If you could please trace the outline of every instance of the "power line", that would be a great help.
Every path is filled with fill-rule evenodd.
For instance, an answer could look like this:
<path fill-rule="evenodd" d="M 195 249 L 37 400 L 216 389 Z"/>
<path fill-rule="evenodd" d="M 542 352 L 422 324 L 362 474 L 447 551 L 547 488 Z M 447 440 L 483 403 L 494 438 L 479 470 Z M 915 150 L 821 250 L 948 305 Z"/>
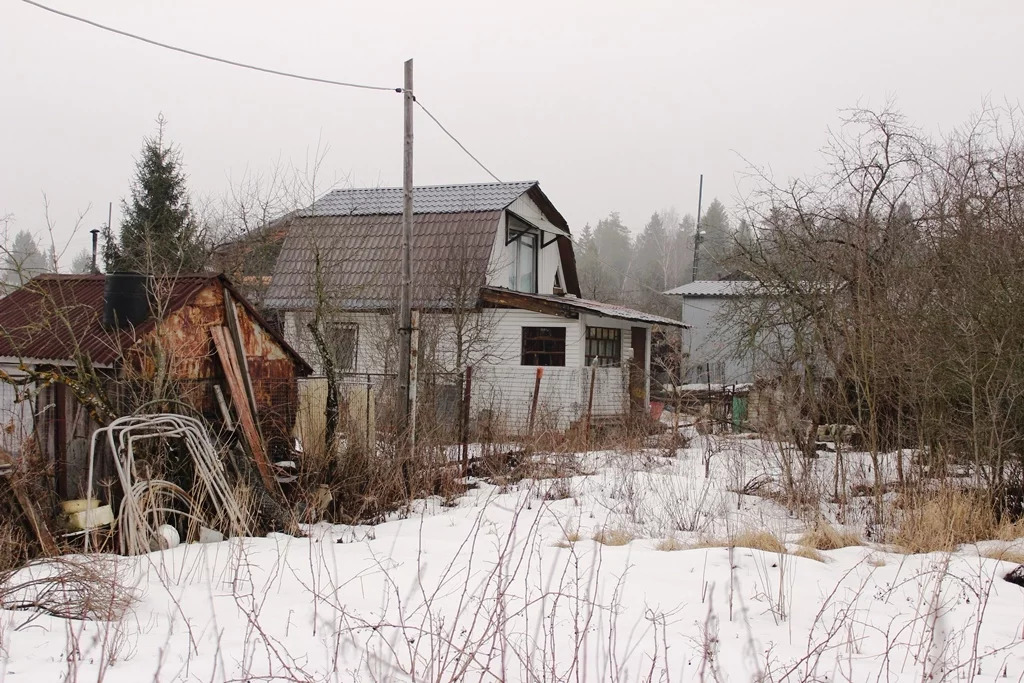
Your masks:
<path fill-rule="evenodd" d="M 361 89 L 402 93 L 404 89 L 400 88 L 355 83 L 308 76 L 253 65 L 207 54 L 161 42 L 103 24 L 47 6 L 33 0 L 22 0 L 22 2 L 63 17 L 76 21 L 119 35 L 148 44 L 195 57 L 250 70 L 300 80 L 337 86 Z"/>
<path fill-rule="evenodd" d="M 107 25 L 42 4 L 33 0 L 21 0 L 25 3 L 51 13 L 115 34 L 158 47 L 206 60 L 263 73 L 310 82 L 360 89 L 404 93 L 404 88 L 354 83 L 303 75 L 249 64 L 207 54 L 165 43 Z M 486 166 L 420 102 L 415 96 L 414 101 L 424 112 L 458 147 L 496 182 L 502 181 Z M 658 294 L 664 294 L 636 278 L 595 257 L 594 260 L 625 278 L 634 280 L 642 287 Z M 568 239 L 577 246 L 581 246 L 577 240 L 570 235 Z"/>
<path fill-rule="evenodd" d="M 492 172 L 474 155 L 418 100 L 420 99 L 413 97 L 416 103 L 427 115 L 451 140 L 455 142 L 462 151 L 466 154 L 482 169 L 492 178 L 497 182 L 501 182 L 499 178 Z"/>

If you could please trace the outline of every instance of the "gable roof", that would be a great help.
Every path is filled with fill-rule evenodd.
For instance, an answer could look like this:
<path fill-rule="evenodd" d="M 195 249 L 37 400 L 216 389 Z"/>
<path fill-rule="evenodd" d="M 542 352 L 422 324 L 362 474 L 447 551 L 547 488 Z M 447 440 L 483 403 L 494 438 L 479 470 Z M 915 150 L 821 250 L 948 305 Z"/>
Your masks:
<path fill-rule="evenodd" d="M 413 214 L 440 213 L 458 213 L 502 210 L 510 205 L 520 196 L 537 185 L 537 181 L 522 181 L 518 182 L 423 186 L 415 187 L 413 191 Z M 299 214 L 305 216 L 340 216 L 399 215 L 403 213 L 403 187 L 365 188 L 339 189 L 330 192 Z"/>
<path fill-rule="evenodd" d="M 0 300 L 0 357 L 20 358 L 33 362 L 54 362 L 73 361 L 81 355 L 98 367 L 114 366 L 126 350 L 156 327 L 157 318 L 151 316 L 134 328 L 108 329 L 103 326 L 105 275 L 90 275 L 45 274 L 35 278 Z M 206 273 L 177 276 L 165 282 L 169 285 L 168 291 L 161 292 L 163 315 L 168 315 L 186 305 L 202 290 L 215 283 L 226 288 L 248 313 L 305 372 L 311 372 L 311 368 L 283 338 L 221 274 Z"/>
<path fill-rule="evenodd" d="M 347 310 L 380 310 L 398 305 L 402 247 L 402 187 L 334 190 L 300 212 L 293 220 L 274 269 L 272 281 L 263 303 L 269 307 L 284 310 L 310 310 L 316 305 L 316 290 L 324 293 L 330 305 Z M 443 308 L 455 305 L 475 305 L 479 289 L 486 284 L 490 259 L 503 211 L 524 194 L 534 202 L 551 224 L 568 233 L 568 225 L 534 181 L 414 187 L 413 254 L 413 307 Z M 571 243 L 562 235 L 558 239 L 566 290 L 573 292 L 579 289 Z M 315 271 L 318 257 L 320 264 L 319 282 Z"/>

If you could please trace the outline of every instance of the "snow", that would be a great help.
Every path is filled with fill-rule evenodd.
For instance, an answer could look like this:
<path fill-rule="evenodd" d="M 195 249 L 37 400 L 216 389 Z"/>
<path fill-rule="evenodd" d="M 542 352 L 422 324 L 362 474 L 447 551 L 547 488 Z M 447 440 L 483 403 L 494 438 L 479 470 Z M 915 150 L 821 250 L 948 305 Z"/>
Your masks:
<path fill-rule="evenodd" d="M 82 680 L 569 681 L 824 681 L 1021 680 L 1024 675 L 1024 589 L 1001 579 L 1015 565 L 979 556 L 993 544 L 962 548 L 951 554 L 902 555 L 872 544 L 822 552 L 826 562 L 757 549 L 713 547 L 714 541 L 747 530 L 772 531 L 792 551 L 808 523 L 772 501 L 731 491 L 773 467 L 768 447 L 757 441 L 708 439 L 670 459 L 660 451 L 591 453 L 579 459 L 584 475 L 562 480 L 526 480 L 503 488 L 483 483 L 456 501 L 418 500 L 405 515 L 376 526 L 311 526 L 308 539 L 278 535 L 187 546 L 118 561 L 120 579 L 141 598 L 124 619 L 114 623 L 69 621 L 27 612 L 0 611 L 0 681 Z M 816 461 L 828 483 L 829 457 Z M 853 516 L 850 528 L 857 531 L 864 521 Z M 709 478 L 704 478 L 706 455 L 711 453 Z"/>

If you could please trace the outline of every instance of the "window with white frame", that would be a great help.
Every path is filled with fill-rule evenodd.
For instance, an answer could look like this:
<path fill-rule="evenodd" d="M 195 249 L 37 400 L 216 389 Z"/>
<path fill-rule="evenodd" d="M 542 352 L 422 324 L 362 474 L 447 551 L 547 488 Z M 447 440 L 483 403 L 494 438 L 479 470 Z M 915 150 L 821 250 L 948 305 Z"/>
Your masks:
<path fill-rule="evenodd" d="M 588 367 L 596 360 L 599 367 L 619 367 L 621 363 L 621 330 L 616 328 L 593 327 L 589 326 L 586 329 L 586 345 L 585 362 Z"/>
<path fill-rule="evenodd" d="M 510 250 L 512 257 L 509 274 L 509 289 L 516 291 L 531 293 L 537 293 L 538 254 L 540 249 L 540 231 L 514 215 L 507 215 L 507 221 L 506 242 Z"/>

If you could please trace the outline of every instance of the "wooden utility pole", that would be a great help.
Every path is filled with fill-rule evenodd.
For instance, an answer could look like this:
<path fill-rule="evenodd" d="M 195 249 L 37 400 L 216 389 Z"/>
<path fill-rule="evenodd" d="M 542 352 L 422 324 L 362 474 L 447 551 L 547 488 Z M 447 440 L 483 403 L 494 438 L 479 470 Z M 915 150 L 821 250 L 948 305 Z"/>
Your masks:
<path fill-rule="evenodd" d="M 403 98 L 404 102 L 403 202 L 403 216 L 399 336 L 399 363 L 398 372 L 400 419 L 400 433 L 413 444 L 413 436 L 410 432 L 413 427 L 410 388 L 410 374 L 412 339 L 411 295 L 412 283 L 411 260 L 413 221 L 413 59 L 405 61 Z"/>
<path fill-rule="evenodd" d="M 696 281 L 698 277 L 699 258 L 700 246 L 702 240 L 701 231 L 701 208 L 702 198 L 703 176 L 701 173 L 699 184 L 698 207 L 697 212 L 695 233 L 694 242 L 694 248 L 692 274 L 691 281 Z"/>

